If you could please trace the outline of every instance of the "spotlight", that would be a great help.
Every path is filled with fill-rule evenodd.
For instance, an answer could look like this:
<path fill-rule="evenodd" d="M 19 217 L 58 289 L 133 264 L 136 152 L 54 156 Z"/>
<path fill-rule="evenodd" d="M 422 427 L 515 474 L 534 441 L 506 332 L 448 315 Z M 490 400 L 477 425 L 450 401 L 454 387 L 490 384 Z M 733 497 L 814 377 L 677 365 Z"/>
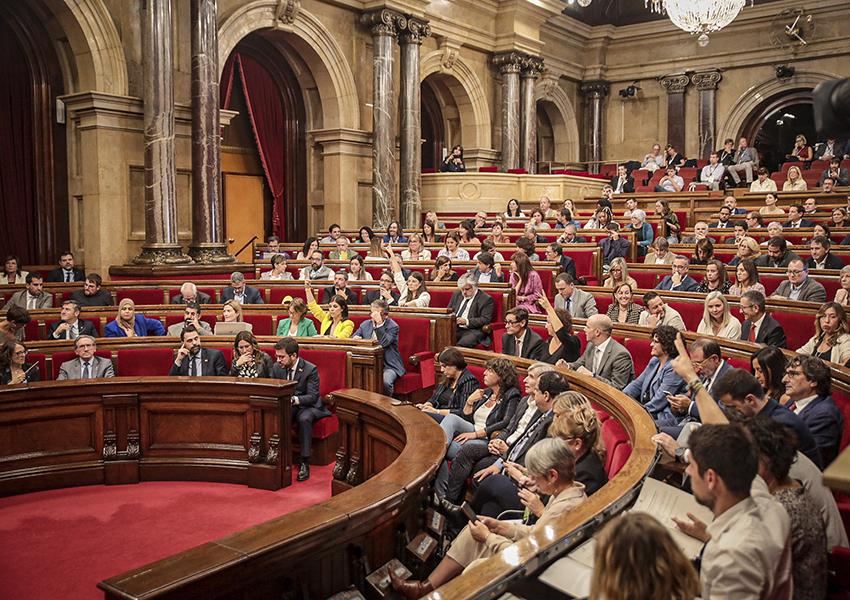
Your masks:
<path fill-rule="evenodd" d="M 777 78 L 781 80 L 790 78 L 794 76 L 796 71 L 795 67 L 791 66 L 783 65 L 777 65 L 775 68 L 775 74 Z"/>
<path fill-rule="evenodd" d="M 632 98 L 637 96 L 637 92 L 641 89 L 637 85 L 633 84 L 623 89 L 619 90 L 619 95 L 623 98 Z"/>

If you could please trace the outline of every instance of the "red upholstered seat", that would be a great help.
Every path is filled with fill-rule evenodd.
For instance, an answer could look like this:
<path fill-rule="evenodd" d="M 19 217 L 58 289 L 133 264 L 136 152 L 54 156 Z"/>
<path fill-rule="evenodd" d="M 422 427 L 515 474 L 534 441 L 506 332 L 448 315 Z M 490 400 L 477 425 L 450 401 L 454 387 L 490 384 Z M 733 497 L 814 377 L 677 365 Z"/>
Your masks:
<path fill-rule="evenodd" d="M 335 434 L 339 429 L 339 421 L 337 415 L 334 413 L 329 416 L 318 420 L 313 423 L 312 433 L 313 439 L 325 439 Z"/>
<path fill-rule="evenodd" d="M 771 316 L 781 324 L 785 332 L 787 340 L 787 348 L 794 350 L 804 345 L 811 337 L 814 331 L 814 318 L 810 315 L 800 314 L 782 310 L 776 310 L 771 312 Z"/>
<path fill-rule="evenodd" d="M 303 285 L 301 286 L 275 286 L 270 288 L 270 296 L 269 300 L 271 304 L 280 304 L 285 296 L 290 296 L 294 298 L 298 297 L 306 300 L 305 291 Z M 289 315 L 286 315 L 281 318 L 285 318 Z"/>
<path fill-rule="evenodd" d="M 486 166 L 484 167 L 479 167 L 478 171 L 484 173 L 493 173 L 498 172 L 498 166 Z"/>
<path fill-rule="evenodd" d="M 305 349 L 301 350 L 300 355 L 305 360 L 319 366 L 320 374 L 320 394 L 324 396 L 337 390 L 347 387 L 346 370 L 346 360 L 345 353 L 340 351 L 317 349 Z"/>
<path fill-rule="evenodd" d="M 245 313 L 243 316 L 244 322 L 252 324 L 252 333 L 257 336 L 262 335 L 273 335 L 276 333 L 272 329 L 272 323 L 273 319 L 271 315 L 264 315 Z"/>
<path fill-rule="evenodd" d="M 629 458 L 631 451 L 631 447 L 628 435 L 620 422 L 612 418 L 608 418 L 602 424 L 602 439 L 606 450 L 605 463 L 605 468 L 606 472 L 610 478 L 614 477 Z"/>
<path fill-rule="evenodd" d="M 404 362 L 406 373 L 403 377 L 396 381 L 395 391 L 400 394 L 407 394 L 434 385 L 434 372 L 433 353 L 441 349 L 429 347 L 430 341 L 433 337 L 431 333 L 432 329 L 432 324 L 430 319 L 419 317 L 392 317 L 399 325 L 399 351 Z M 416 354 L 421 361 L 417 366 L 411 365 L 410 358 Z"/>
<path fill-rule="evenodd" d="M 216 322 L 216 318 L 215 314 L 207 313 L 201 314 L 201 321 L 205 322 L 209 325 L 211 330 L 214 330 Z M 166 329 L 175 324 L 183 321 L 184 320 L 183 316 L 178 314 L 179 315 L 166 315 L 166 325 L 165 323 Z"/>
<path fill-rule="evenodd" d="M 742 369 L 749 372 L 751 371 L 751 366 L 749 360 L 739 358 L 735 358 L 727 357 L 726 359 L 729 364 L 734 368 Z"/>
<path fill-rule="evenodd" d="M 700 302 L 678 301 L 667 301 L 668 306 L 679 312 L 685 324 L 687 330 L 692 331 L 696 331 L 699 324 L 702 319 L 704 311 L 704 304 Z"/>
<path fill-rule="evenodd" d="M 629 269 L 629 275 L 634 278 L 637 283 L 639 288 L 644 289 L 653 289 L 659 280 L 656 272 L 635 270 Z"/>
<path fill-rule="evenodd" d="M 649 340 L 645 339 L 626 338 L 624 345 L 631 355 L 634 363 L 635 373 L 640 374 L 645 368 L 651 358 L 650 351 Z"/>
<path fill-rule="evenodd" d="M 606 472 L 610 478 L 615 476 L 619 472 L 629 459 L 632 449 L 630 442 L 625 442 L 617 445 L 611 454 L 610 464 Z"/>
<path fill-rule="evenodd" d="M 605 292 L 595 292 L 593 293 L 597 308 L 600 313 L 605 314 L 613 301 L 613 297 L 611 293 Z"/>
<path fill-rule="evenodd" d="M 116 370 L 116 376 L 163 376 L 168 374 L 174 359 L 174 354 L 172 348 L 141 348 L 139 349 L 122 349 L 117 351 Z"/>
<path fill-rule="evenodd" d="M 512 168 L 514 169 L 509 169 L 506 171 L 510 174 L 528 174 L 528 173 L 527 169 L 523 168 Z"/>
<path fill-rule="evenodd" d="M 787 280 L 786 275 L 774 274 L 760 274 L 760 282 L 765 286 L 766 295 L 768 296 L 774 292 L 781 282 Z"/>
<path fill-rule="evenodd" d="M 553 280 L 554 282 L 554 271 L 547 269 L 538 269 L 536 271 L 540 277 L 542 286 L 545 293 L 551 293 L 554 289 Z M 579 272 L 577 267 L 577 273 Z"/>
<path fill-rule="evenodd" d="M 163 289 L 145 289 L 117 288 L 116 291 L 117 304 L 126 298 L 132 299 L 135 304 L 148 305 L 160 305 L 168 302 L 169 298 L 165 298 L 166 294 Z"/>
<path fill-rule="evenodd" d="M 47 373 L 46 362 L 46 355 L 43 353 L 32 352 L 27 354 L 26 363 L 33 364 L 38 364 L 38 369 L 41 380 L 45 380 L 49 379 L 49 374 Z"/>
<path fill-rule="evenodd" d="M 650 176 L 649 170 L 644 169 L 635 169 L 630 173 L 634 180 L 635 185 L 644 185 Z"/>
<path fill-rule="evenodd" d="M 482 366 L 472 365 L 468 365 L 468 370 L 477 378 L 481 385 L 483 385 L 484 379 L 484 372 L 485 368 Z"/>
<path fill-rule="evenodd" d="M 39 319 L 33 319 L 25 325 L 24 330 L 24 341 L 30 340 L 31 341 L 40 339 L 39 328 Z"/>
<path fill-rule="evenodd" d="M 75 353 L 71 351 L 67 352 L 57 352 L 52 354 L 52 378 L 57 379 L 62 363 L 77 358 Z M 107 350 L 97 350 L 94 355 L 111 360 L 111 352 Z"/>
<path fill-rule="evenodd" d="M 834 386 L 831 394 L 833 399 L 844 417 L 845 427 L 842 435 L 840 447 L 844 449 L 850 441 L 850 395 L 840 390 Z"/>

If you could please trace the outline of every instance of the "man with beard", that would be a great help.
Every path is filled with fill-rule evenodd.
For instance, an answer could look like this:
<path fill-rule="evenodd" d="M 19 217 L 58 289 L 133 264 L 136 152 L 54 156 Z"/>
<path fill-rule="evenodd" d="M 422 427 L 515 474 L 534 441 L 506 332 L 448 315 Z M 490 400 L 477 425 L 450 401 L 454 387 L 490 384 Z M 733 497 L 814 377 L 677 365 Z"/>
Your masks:
<path fill-rule="evenodd" d="M 213 349 L 205 349 L 201 347 L 201 337 L 195 325 L 186 325 L 180 335 L 182 343 L 169 373 L 172 376 L 228 376 L 228 369 L 223 355 L 220 351 Z"/>

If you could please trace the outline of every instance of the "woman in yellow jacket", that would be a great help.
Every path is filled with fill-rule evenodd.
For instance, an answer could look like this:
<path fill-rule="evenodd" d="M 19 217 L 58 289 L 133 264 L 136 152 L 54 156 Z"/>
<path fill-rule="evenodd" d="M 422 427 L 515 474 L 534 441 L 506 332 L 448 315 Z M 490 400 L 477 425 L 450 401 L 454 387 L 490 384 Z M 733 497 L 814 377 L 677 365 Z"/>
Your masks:
<path fill-rule="evenodd" d="M 351 337 L 354 330 L 354 323 L 348 319 L 348 308 L 347 301 L 341 296 L 335 295 L 329 304 L 327 311 L 323 310 L 316 301 L 309 280 L 305 280 L 305 293 L 309 310 L 320 321 L 319 335 L 333 337 L 342 339 Z"/>

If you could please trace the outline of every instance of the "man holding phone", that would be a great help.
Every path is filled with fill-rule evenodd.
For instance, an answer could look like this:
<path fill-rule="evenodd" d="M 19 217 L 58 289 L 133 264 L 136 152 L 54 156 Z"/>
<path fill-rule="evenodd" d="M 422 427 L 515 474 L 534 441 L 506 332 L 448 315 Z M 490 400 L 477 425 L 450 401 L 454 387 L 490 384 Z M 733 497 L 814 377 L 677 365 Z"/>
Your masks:
<path fill-rule="evenodd" d="M 180 337 L 181 333 L 186 326 L 193 325 L 200 335 L 213 335 L 212 331 L 208 323 L 200 320 L 201 310 L 201 306 L 195 301 L 191 300 L 186 302 L 184 312 L 184 321 L 170 325 L 167 331 L 167 336 Z"/>
<path fill-rule="evenodd" d="M 223 355 L 219 350 L 202 348 L 200 334 L 194 325 L 186 325 L 180 334 L 182 343 L 169 373 L 172 376 L 228 376 L 228 369 Z"/>

